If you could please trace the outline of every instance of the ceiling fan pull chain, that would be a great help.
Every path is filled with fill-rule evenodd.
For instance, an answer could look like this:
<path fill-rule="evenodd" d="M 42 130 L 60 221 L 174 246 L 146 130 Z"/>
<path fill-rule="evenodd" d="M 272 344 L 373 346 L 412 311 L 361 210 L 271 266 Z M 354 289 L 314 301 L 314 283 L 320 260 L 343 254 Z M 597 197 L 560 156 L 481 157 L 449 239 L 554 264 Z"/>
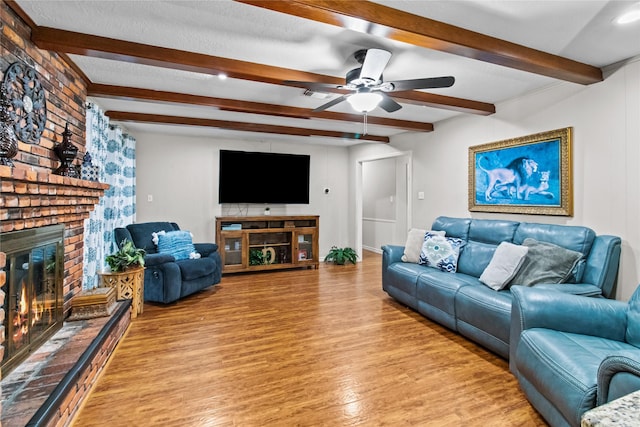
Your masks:
<path fill-rule="evenodd" d="M 364 118 L 363 123 L 363 135 L 367 135 L 367 113 L 366 110 L 363 114 Z"/>

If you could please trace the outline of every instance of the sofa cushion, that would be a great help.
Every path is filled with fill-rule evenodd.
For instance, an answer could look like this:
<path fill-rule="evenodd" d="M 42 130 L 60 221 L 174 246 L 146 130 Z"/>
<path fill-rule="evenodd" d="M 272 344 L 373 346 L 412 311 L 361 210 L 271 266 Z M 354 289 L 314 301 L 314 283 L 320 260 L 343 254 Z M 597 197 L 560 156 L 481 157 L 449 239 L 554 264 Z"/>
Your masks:
<path fill-rule="evenodd" d="M 455 300 L 460 289 L 470 286 L 482 286 L 479 282 L 477 278 L 461 273 L 452 274 L 433 268 L 428 268 L 420 267 L 423 271 L 418 278 L 416 286 L 416 294 L 418 311 L 422 314 L 432 319 L 453 330 L 456 330 L 456 323 Z"/>
<path fill-rule="evenodd" d="M 519 222 L 504 220 L 495 220 L 473 219 L 469 227 L 468 238 L 464 247 L 460 254 L 457 271 L 477 277 L 479 277 L 488 265 L 498 245 L 503 241 L 511 242 Z M 446 234 L 451 237 L 462 237 L 449 234 Z"/>
<path fill-rule="evenodd" d="M 424 264 L 430 267 L 437 268 L 442 271 L 455 273 L 457 269 L 457 263 L 461 247 L 464 243 L 462 239 L 442 236 L 426 232 L 419 261 L 420 264 Z"/>
<path fill-rule="evenodd" d="M 213 258 L 208 258 L 192 259 L 186 259 L 175 262 L 179 266 L 183 282 L 184 281 L 189 281 L 201 278 L 214 273 L 216 268 L 216 264 Z"/>
<path fill-rule="evenodd" d="M 489 264 L 480 277 L 479 280 L 486 285 L 495 290 L 503 289 L 516 275 L 523 263 L 528 251 L 528 246 L 517 245 L 506 242 L 501 242 L 498 246 Z"/>
<path fill-rule="evenodd" d="M 540 242 L 532 238 L 528 238 L 523 241 L 523 245 L 529 247 L 524 263 L 514 278 L 510 283 L 526 286 L 532 286 L 538 283 L 562 283 L 566 281 L 581 258 L 583 254 L 546 242 Z"/>
<path fill-rule="evenodd" d="M 408 233 L 406 242 L 404 248 L 404 252 L 402 258 L 401 258 L 403 262 L 407 262 L 418 263 L 424 240 L 427 230 L 423 229 L 411 228 Z M 429 230 L 430 233 L 443 236 L 445 235 L 445 231 L 435 231 Z"/>
<path fill-rule="evenodd" d="M 483 285 L 479 282 L 474 286 L 461 287 L 455 298 L 456 329 L 463 335 L 474 340 L 505 358 L 509 358 L 509 344 L 511 325 L 511 314 L 512 296 L 510 290 L 495 291 Z"/>
<path fill-rule="evenodd" d="M 469 229 L 471 222 L 471 218 L 455 218 L 440 216 L 433 221 L 432 230 L 445 231 L 446 236 L 460 238 L 464 241 L 468 241 Z"/>
<path fill-rule="evenodd" d="M 130 233 L 136 247 L 144 249 L 148 254 L 157 253 L 157 248 L 152 239 L 152 233 L 160 231 L 171 231 L 178 230 L 178 227 L 172 223 L 168 222 L 149 222 L 145 223 L 138 223 L 125 226 Z"/>
<path fill-rule="evenodd" d="M 199 254 L 195 253 L 195 248 L 192 241 L 192 234 L 188 231 L 177 230 L 175 231 L 153 233 L 157 238 L 158 253 L 172 255 L 176 260 L 193 259 L 199 258 Z"/>

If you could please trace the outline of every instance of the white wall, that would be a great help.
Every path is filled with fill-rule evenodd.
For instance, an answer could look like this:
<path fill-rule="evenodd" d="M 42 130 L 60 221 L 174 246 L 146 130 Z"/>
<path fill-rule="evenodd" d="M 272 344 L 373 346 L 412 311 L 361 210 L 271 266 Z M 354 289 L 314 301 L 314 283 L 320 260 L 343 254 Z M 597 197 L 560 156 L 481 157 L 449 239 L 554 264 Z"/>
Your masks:
<path fill-rule="evenodd" d="M 598 234 L 610 234 L 620 236 L 623 240 L 620 270 L 616 298 L 625 300 L 629 298 L 640 281 L 640 63 L 636 60 L 613 71 L 603 82 L 587 86 L 564 83 L 497 105 L 497 113 L 488 117 L 466 115 L 437 124 L 433 133 L 404 134 L 393 139 L 391 146 L 374 145 L 354 147 L 351 151 L 351 166 L 355 170 L 360 159 L 395 150 L 413 152 L 413 226 L 429 226 L 438 215 L 483 218 L 505 218 L 524 221 L 588 226 Z M 475 213 L 468 212 L 468 147 L 565 127 L 573 127 L 573 175 L 574 217 Z M 425 200 L 418 200 L 415 195 L 420 191 L 425 191 Z"/>
<path fill-rule="evenodd" d="M 135 133 L 137 165 L 137 222 L 160 221 L 173 221 L 178 223 L 182 229 L 191 230 L 195 242 L 215 242 L 215 217 L 241 214 L 262 215 L 265 205 L 218 205 L 218 169 L 220 149 L 306 154 L 310 154 L 310 205 L 270 205 L 272 215 L 320 215 L 320 256 L 324 257 L 332 245 L 347 246 L 348 166 L 347 148 L 337 147 L 327 147 L 302 143 L 251 142 L 234 140 L 221 140 L 205 137 L 189 137 L 150 133 Z M 264 181 L 274 186 L 279 183 L 270 183 L 266 176 Z M 324 193 L 325 186 L 330 189 L 329 195 Z M 148 202 L 148 195 L 152 195 L 153 201 Z"/>

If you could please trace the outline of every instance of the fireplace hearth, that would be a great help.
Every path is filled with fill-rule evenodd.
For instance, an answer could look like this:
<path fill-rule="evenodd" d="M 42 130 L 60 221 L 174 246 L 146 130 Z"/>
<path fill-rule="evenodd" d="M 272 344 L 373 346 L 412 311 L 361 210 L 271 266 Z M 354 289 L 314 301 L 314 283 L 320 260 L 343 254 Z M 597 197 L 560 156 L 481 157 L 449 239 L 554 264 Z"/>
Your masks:
<path fill-rule="evenodd" d="M 6 280 L 2 289 L 5 293 L 3 326 L 5 332 L 4 353 L 0 369 L 4 376 L 17 366 L 57 331 L 63 326 L 63 275 L 64 253 L 64 225 L 60 224 L 24 230 L 9 232 L 0 234 L 0 252 L 6 253 L 6 263 L 5 268 Z"/>

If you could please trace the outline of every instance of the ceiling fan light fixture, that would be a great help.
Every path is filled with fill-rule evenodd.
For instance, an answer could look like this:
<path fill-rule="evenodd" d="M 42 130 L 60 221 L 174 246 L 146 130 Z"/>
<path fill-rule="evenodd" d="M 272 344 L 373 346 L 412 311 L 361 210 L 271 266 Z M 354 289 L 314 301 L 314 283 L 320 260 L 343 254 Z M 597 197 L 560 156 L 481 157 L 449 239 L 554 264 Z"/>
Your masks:
<path fill-rule="evenodd" d="M 369 92 L 359 92 L 348 97 L 347 101 L 356 111 L 366 113 L 371 111 L 376 108 L 383 98 L 381 94 L 377 93 Z"/>

